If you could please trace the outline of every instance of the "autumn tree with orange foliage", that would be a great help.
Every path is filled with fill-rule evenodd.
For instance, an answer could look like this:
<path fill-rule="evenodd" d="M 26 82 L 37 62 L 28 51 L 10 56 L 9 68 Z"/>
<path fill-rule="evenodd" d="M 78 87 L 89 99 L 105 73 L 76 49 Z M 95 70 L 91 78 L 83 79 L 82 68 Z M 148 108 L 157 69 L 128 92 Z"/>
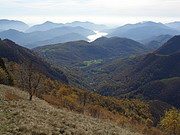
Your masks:
<path fill-rule="evenodd" d="M 59 81 L 55 80 L 51 80 L 50 78 L 47 78 L 44 80 L 43 89 L 44 87 L 43 94 L 49 94 L 55 96 L 57 95 L 57 91 L 61 88 L 63 84 Z"/>
<path fill-rule="evenodd" d="M 5 84 L 8 83 L 8 75 L 5 71 L 5 70 L 0 67 L 0 82 L 1 84 Z"/>
<path fill-rule="evenodd" d="M 174 108 L 170 109 L 170 110 L 165 112 L 165 115 L 163 119 L 161 120 L 160 125 L 161 125 L 163 129 L 166 134 L 179 135 L 180 133 L 180 112 L 178 112 L 178 110 Z"/>

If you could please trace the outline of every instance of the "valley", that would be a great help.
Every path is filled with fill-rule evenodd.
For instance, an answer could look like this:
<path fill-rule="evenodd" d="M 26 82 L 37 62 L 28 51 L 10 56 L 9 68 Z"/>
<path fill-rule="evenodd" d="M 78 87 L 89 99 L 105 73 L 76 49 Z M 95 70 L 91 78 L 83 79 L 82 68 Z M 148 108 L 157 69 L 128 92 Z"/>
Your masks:
<path fill-rule="evenodd" d="M 179 116 L 180 88 L 180 32 L 178 23 L 171 23 L 167 24 L 151 22 L 142 22 L 134 24 L 127 24 L 113 29 L 109 29 L 104 25 L 96 24 L 89 22 L 55 23 L 47 21 L 47 22 L 29 27 L 25 23 L 18 21 L 9 21 L 11 26 L 3 25 L 4 21 L 8 24 L 8 20 L 1 20 L 2 25 L 0 35 L 0 85 L 0 94 L 0 103 L 3 108 L 7 109 L 5 114 L 0 112 L 0 116 L 3 116 L 4 125 L 0 125 L 3 129 L 0 133 L 12 132 L 21 134 L 25 133 L 32 134 L 36 132 L 39 134 L 56 132 L 57 135 L 59 132 L 75 134 L 118 134 L 127 132 L 129 134 L 154 134 L 161 135 L 164 130 L 162 118 L 165 118 L 166 114 L 174 110 Z M 11 123 L 6 122 L 7 116 L 13 116 L 9 110 L 8 105 L 12 106 L 13 112 L 18 105 L 26 107 L 26 114 L 22 114 L 20 109 L 12 120 L 17 123 L 21 116 L 26 115 L 30 117 L 35 124 L 40 130 L 38 131 L 33 128 L 27 128 L 28 124 L 17 128 Z M 47 131 L 42 127 L 43 123 L 38 123 L 36 120 L 45 121 L 46 117 L 50 119 L 46 121 L 47 127 L 51 130 Z M 52 123 L 51 119 L 57 119 L 56 116 L 70 120 L 65 123 L 59 119 L 59 122 Z M 28 110 L 34 107 L 36 113 L 31 117 Z M 46 111 L 43 117 L 38 115 L 39 112 L 43 107 Z M 92 125 L 93 121 L 95 125 L 101 125 L 102 130 Z M 109 126 L 113 130 L 106 131 Z M 48 110 L 54 105 L 53 111 Z M 76 123 L 83 128 L 76 127 Z M 174 131 L 178 133 L 179 127 Z M 81 126 L 84 122 L 87 126 Z M 41 101 L 44 106 L 40 107 Z M 174 120 L 178 123 L 179 118 Z M 9 124 L 12 128 L 5 126 Z M 90 127 L 86 128 L 89 123 Z M 13 86 L 18 88 L 10 87 L 8 86 Z M 27 120 L 25 117 L 21 119 Z"/>

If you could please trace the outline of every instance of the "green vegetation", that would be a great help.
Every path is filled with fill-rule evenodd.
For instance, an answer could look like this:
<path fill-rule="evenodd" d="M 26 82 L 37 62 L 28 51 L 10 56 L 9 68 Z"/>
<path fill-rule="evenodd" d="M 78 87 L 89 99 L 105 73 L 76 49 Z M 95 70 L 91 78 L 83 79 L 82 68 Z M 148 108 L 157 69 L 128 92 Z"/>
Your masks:
<path fill-rule="evenodd" d="M 102 62 L 104 60 L 100 59 L 98 59 L 96 60 L 84 61 L 83 63 L 87 65 L 88 66 L 92 65 L 93 64 L 98 64 Z"/>
<path fill-rule="evenodd" d="M 145 73 L 140 79 L 141 82 L 143 82 L 147 79 L 153 76 L 153 74 L 151 73 Z"/>
<path fill-rule="evenodd" d="M 49 48 L 42 50 L 42 53 L 44 53 L 48 51 L 52 51 L 52 52 L 56 50 L 54 49 L 47 49 Z"/>
<path fill-rule="evenodd" d="M 103 72 L 105 70 L 101 68 L 94 68 L 93 70 L 92 68 L 92 73 L 95 74 L 99 74 Z"/>
<path fill-rule="evenodd" d="M 162 82 L 166 84 L 170 82 L 171 81 L 180 79 L 180 77 L 171 77 L 173 78 L 169 78 L 160 80 Z"/>
<path fill-rule="evenodd" d="M 134 58 L 138 55 L 130 55 L 129 58 Z"/>
<path fill-rule="evenodd" d="M 157 53 L 154 55 L 159 56 L 169 56 L 169 55 L 157 54 Z"/>

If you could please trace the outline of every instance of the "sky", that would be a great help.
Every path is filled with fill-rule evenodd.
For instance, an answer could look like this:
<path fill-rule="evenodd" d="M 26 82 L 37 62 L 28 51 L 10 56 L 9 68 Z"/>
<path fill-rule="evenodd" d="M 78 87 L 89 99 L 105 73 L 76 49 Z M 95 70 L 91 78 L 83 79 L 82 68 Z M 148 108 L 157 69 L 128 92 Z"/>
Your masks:
<path fill-rule="evenodd" d="M 93 22 L 98 24 L 115 25 L 122 25 L 128 23 L 135 23 L 143 21 L 152 21 L 165 23 L 170 22 L 176 21 L 180 21 L 180 0 L 0 0 L 0 19 L 20 20 L 25 22 L 30 25 L 41 23 L 46 21 L 50 21 L 58 23 L 63 23 L 75 21 L 88 21 Z"/>

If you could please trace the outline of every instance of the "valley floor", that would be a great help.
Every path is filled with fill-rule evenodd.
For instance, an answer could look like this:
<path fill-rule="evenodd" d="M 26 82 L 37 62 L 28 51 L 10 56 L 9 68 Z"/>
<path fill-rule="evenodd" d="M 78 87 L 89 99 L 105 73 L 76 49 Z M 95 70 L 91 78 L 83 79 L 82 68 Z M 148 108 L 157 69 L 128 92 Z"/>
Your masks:
<path fill-rule="evenodd" d="M 134 132 L 114 125 L 114 124 L 102 121 L 102 120 L 79 114 L 68 111 L 62 108 L 56 108 L 50 105 L 43 100 L 38 99 L 40 98 L 33 97 L 33 101 L 28 101 L 28 94 L 15 88 L 3 85 L 0 85 L 0 134 L 3 135 L 17 135 L 15 134 L 22 135 L 57 135 L 61 134 L 68 135 L 137 135 L 139 134 Z"/>

